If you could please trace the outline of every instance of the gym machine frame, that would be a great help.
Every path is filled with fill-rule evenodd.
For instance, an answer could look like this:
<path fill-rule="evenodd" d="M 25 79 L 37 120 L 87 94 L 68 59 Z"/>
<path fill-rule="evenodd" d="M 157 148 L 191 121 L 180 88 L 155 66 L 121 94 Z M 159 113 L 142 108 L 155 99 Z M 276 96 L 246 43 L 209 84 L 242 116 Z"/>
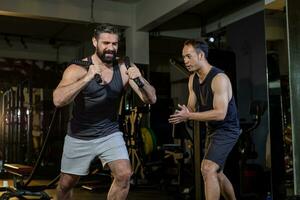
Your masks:
<path fill-rule="evenodd" d="M 46 185 L 42 185 L 30 186 L 29 185 L 33 179 L 36 174 L 37 170 L 40 165 L 45 152 L 49 137 L 52 131 L 54 122 L 59 108 L 55 108 L 55 110 L 50 123 L 44 142 L 41 150 L 37 160 L 34 167 L 24 165 L 12 164 L 4 164 L 4 169 L 9 173 L 13 175 L 14 181 L 14 187 L 4 187 L 0 188 L 0 191 L 6 191 L 0 196 L 0 200 L 7 200 L 13 197 L 17 197 L 20 199 L 28 199 L 24 196 L 32 196 L 39 197 L 43 200 L 49 200 L 52 198 L 44 191 L 45 189 L 54 188 L 56 183 L 59 179 L 60 175 L 56 177 Z M 24 182 L 25 177 L 28 179 Z"/>

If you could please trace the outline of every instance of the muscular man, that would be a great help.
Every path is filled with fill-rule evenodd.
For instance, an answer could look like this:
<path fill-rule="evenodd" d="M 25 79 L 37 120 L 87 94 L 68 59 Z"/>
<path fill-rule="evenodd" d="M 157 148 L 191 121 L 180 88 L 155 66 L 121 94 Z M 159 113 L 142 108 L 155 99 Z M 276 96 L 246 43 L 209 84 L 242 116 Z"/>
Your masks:
<path fill-rule="evenodd" d="M 129 85 L 145 103 L 152 104 L 156 102 L 156 95 L 155 90 L 142 76 L 138 68 L 133 64 L 127 69 L 125 65 L 116 61 L 116 54 L 118 49 L 119 33 L 117 27 L 107 24 L 96 27 L 92 41 L 96 53 L 85 59 L 92 61 L 93 65 L 89 66 L 88 70 L 80 66 L 73 64 L 67 67 L 59 84 L 53 93 L 53 101 L 56 107 L 60 107 L 68 104 L 74 101 L 72 118 L 69 123 L 68 133 L 65 138 L 64 148 L 61 165 L 61 175 L 57 191 L 57 197 L 59 200 L 71 199 L 72 193 L 72 189 L 82 175 L 87 175 L 90 163 L 97 155 L 102 162 L 103 166 L 108 165 L 113 175 L 114 179 L 112 184 L 108 193 L 107 199 L 126 199 L 129 189 L 132 172 L 125 143 L 119 128 L 117 119 L 120 99 L 122 95 L 122 91 Z M 138 78 L 143 84 L 139 87 L 133 79 Z M 101 83 L 94 78 L 96 74 L 101 76 Z"/>
<path fill-rule="evenodd" d="M 201 171 L 203 176 L 205 188 L 205 194 L 206 200 L 219 200 L 221 194 L 227 200 L 232 200 L 236 199 L 232 185 L 223 172 L 224 165 L 227 157 L 238 139 L 239 135 L 239 124 L 236 106 L 232 91 L 232 87 L 229 78 L 219 69 L 209 64 L 207 60 L 208 50 L 208 45 L 203 41 L 189 40 L 184 43 L 182 54 L 186 68 L 191 72 L 188 85 L 189 91 L 188 105 L 178 105 L 178 109 L 174 114 L 170 116 L 169 122 L 175 124 L 189 120 L 206 121 L 207 129 L 205 154 L 201 164 Z"/>

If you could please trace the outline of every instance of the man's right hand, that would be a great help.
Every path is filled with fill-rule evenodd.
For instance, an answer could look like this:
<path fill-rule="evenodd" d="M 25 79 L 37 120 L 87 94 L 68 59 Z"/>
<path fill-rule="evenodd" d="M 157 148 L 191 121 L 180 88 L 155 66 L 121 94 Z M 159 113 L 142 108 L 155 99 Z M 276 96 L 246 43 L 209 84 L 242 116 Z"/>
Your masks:
<path fill-rule="evenodd" d="M 181 110 L 178 110 L 176 109 L 174 114 L 172 115 L 170 115 L 170 117 L 168 121 L 170 122 L 168 123 L 176 124 L 187 121 L 189 118 L 190 111 L 189 110 L 186 106 L 187 105 L 182 105 L 178 104 L 178 108 Z"/>
<path fill-rule="evenodd" d="M 101 73 L 100 66 L 98 65 L 90 65 L 88 70 L 84 78 L 85 81 L 88 82 L 92 80 L 95 76 L 97 74 L 99 74 L 101 78 Z"/>

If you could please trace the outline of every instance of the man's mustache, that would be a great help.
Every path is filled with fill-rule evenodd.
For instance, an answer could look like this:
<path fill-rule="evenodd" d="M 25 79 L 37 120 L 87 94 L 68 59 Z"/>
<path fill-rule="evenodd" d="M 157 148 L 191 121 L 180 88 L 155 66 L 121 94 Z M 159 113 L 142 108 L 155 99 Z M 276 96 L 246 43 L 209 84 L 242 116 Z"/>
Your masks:
<path fill-rule="evenodd" d="M 111 54 L 116 55 L 116 51 L 106 50 L 108 51 L 104 51 L 103 54 Z"/>

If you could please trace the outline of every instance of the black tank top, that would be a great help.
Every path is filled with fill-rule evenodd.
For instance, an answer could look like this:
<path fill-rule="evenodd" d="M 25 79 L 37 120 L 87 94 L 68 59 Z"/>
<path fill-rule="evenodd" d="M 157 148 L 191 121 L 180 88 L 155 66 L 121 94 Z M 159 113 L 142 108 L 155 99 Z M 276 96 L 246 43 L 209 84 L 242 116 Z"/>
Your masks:
<path fill-rule="evenodd" d="M 218 74 L 220 73 L 224 73 L 223 71 L 213 66 L 201 84 L 199 82 L 199 77 L 196 73 L 194 76 L 193 83 L 193 89 L 196 95 L 197 99 L 197 111 L 201 112 L 211 110 L 213 109 L 213 92 L 211 88 L 213 78 Z M 228 109 L 225 118 L 221 121 L 209 121 L 207 122 L 207 126 L 209 133 L 213 132 L 214 130 L 219 129 L 234 130 L 239 131 L 239 124 L 237 110 L 234 98 L 234 96 L 233 95 L 230 101 L 229 100 Z"/>
<path fill-rule="evenodd" d="M 93 78 L 80 93 L 76 97 L 74 100 L 72 115 L 72 117 L 69 123 L 68 134 L 69 136 L 85 140 L 89 140 L 106 136 L 113 133 L 119 131 L 118 114 L 119 105 L 123 90 L 123 84 L 121 75 L 120 70 L 118 64 L 114 64 L 113 69 L 113 75 L 112 79 L 109 83 L 105 85 L 101 85 Z"/>

